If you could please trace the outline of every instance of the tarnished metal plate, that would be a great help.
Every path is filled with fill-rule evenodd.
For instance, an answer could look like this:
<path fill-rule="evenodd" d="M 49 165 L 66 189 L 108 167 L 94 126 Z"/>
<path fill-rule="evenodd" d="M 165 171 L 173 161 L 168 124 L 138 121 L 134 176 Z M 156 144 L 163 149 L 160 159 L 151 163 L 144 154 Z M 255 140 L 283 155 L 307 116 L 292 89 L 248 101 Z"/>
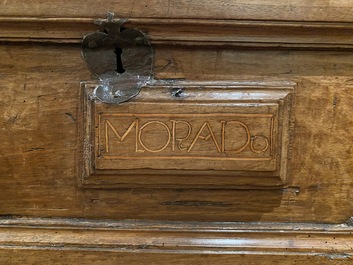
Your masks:
<path fill-rule="evenodd" d="M 146 85 L 152 77 L 153 52 L 146 35 L 140 31 L 133 29 L 126 29 L 122 28 L 122 24 L 127 20 L 114 20 L 114 15 L 109 12 L 107 20 L 97 20 L 96 23 L 103 27 L 104 31 L 97 32 L 86 35 L 82 42 L 82 54 L 90 70 L 97 76 L 100 81 L 93 93 L 95 98 L 106 103 L 116 104 L 127 101 L 138 94 L 142 86 Z"/>

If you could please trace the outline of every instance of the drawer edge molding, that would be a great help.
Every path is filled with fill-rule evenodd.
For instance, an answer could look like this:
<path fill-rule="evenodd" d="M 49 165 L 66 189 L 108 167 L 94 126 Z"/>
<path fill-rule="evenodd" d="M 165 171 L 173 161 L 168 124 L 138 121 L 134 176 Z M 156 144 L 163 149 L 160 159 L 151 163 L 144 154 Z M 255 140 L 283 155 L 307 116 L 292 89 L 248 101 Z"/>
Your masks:
<path fill-rule="evenodd" d="M 353 49 L 353 23 L 347 22 L 313 22 L 279 21 L 243 20 L 189 19 L 185 18 L 179 19 L 157 18 L 126 18 L 127 22 L 123 27 L 130 28 L 137 28 L 147 33 L 151 40 L 151 45 L 213 46 L 231 46 L 248 48 L 303 49 Z M 32 42 L 55 43 L 81 43 L 82 37 L 87 33 L 100 29 L 94 23 L 95 19 L 89 18 L 54 18 L 32 17 L 2 17 L 0 19 L 0 42 Z"/>
<path fill-rule="evenodd" d="M 148 221 L 126 220 L 121 221 L 51 218 L 3 217 L 0 221 L 0 249 L 74 250 L 87 251 L 114 252 L 168 253 L 183 254 L 218 254 L 237 255 L 242 254 L 265 255 L 300 255 L 313 256 L 322 255 L 340 259 L 350 258 L 353 253 L 353 227 L 347 223 L 341 224 L 281 223 L 260 223 L 212 222 L 208 223 L 192 222 Z"/>

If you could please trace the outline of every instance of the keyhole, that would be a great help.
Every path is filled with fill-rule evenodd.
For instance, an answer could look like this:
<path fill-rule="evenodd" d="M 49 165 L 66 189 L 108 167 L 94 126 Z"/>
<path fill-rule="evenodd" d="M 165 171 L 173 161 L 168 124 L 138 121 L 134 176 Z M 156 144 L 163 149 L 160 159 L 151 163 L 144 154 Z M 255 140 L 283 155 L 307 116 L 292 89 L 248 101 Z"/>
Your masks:
<path fill-rule="evenodd" d="M 121 55 L 122 55 L 122 49 L 120 47 L 116 47 L 115 51 L 116 57 L 117 66 L 116 71 L 117 72 L 121 74 L 125 72 L 125 70 L 123 66 Z"/>

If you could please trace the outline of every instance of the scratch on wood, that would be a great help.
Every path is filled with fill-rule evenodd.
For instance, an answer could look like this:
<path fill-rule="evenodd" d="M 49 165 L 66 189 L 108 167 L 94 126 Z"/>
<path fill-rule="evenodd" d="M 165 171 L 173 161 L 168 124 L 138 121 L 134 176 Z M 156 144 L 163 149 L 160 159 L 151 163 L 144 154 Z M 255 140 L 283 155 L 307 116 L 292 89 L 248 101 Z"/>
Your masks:
<path fill-rule="evenodd" d="M 130 16 L 132 14 L 135 7 L 135 2 L 137 1 L 134 0 L 132 3 L 130 11 Z"/>
<path fill-rule="evenodd" d="M 335 112 L 337 105 L 337 99 L 338 101 L 337 96 L 336 93 L 333 98 L 333 103 L 332 101 L 333 107 L 334 112 Z"/>
<path fill-rule="evenodd" d="M 44 150 L 44 148 L 34 147 L 32 148 L 31 148 L 25 151 L 25 152 L 29 152 L 38 151 Z"/>
<path fill-rule="evenodd" d="M 15 123 L 19 116 L 18 112 L 17 114 L 9 118 L 8 119 L 5 123 L 6 124 L 7 124 L 11 125 Z"/>
<path fill-rule="evenodd" d="M 190 207 L 194 206 L 199 207 L 199 206 L 204 207 L 228 207 L 232 206 L 232 204 L 220 202 L 204 201 L 165 201 L 167 202 L 163 202 L 162 205 L 173 206 L 183 206 Z"/>
<path fill-rule="evenodd" d="M 174 58 L 171 57 L 167 59 L 167 64 L 160 69 L 160 72 L 164 72 L 167 68 L 171 67 L 175 68 L 176 67 L 176 63 Z"/>
<path fill-rule="evenodd" d="M 289 193 L 293 195 L 297 196 L 299 195 L 301 191 L 300 187 L 293 186 L 289 186 L 284 188 L 283 187 L 282 191 L 285 192 Z"/>
<path fill-rule="evenodd" d="M 309 186 L 308 186 L 307 190 L 311 192 L 316 191 L 317 191 L 321 188 L 321 184 L 313 184 Z"/>
<path fill-rule="evenodd" d="M 65 114 L 75 123 L 77 120 L 71 113 L 66 112 Z"/>
<path fill-rule="evenodd" d="M 340 253 L 338 254 L 334 253 L 330 254 L 332 253 L 328 254 L 321 254 L 317 256 L 321 256 L 324 257 L 330 260 L 337 259 L 349 259 L 353 256 L 347 253 Z"/>

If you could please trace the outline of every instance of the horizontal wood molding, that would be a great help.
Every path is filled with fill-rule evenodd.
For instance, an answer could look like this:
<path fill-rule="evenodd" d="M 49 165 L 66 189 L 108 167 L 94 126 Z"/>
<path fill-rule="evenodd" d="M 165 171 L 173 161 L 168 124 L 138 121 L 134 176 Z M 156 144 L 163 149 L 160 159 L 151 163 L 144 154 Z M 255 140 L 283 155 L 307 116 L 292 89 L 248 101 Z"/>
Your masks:
<path fill-rule="evenodd" d="M 268 48 L 321 49 L 353 49 L 353 23 L 337 22 L 302 22 L 235 20 L 178 19 L 158 18 L 130 18 L 125 25 L 127 27 L 138 28 L 148 33 L 153 45 L 220 46 L 232 46 L 250 48 Z M 0 17 L 0 42 L 43 42 L 66 43 L 80 43 L 85 34 L 99 30 L 98 26 L 94 24 L 94 18 L 51 18 L 29 17 Z"/>
<path fill-rule="evenodd" d="M 141 17 L 168 18 L 198 18 L 213 19 L 221 17 L 225 19 L 245 19 L 299 21 L 348 21 L 353 22 L 352 5 L 352 1 L 348 0 L 336 0 L 326 1 L 318 0 L 314 1 L 302 0 L 285 0 L 281 1 L 275 0 L 232 0 L 228 1 L 200 0 L 188 1 L 190 0 L 166 1 L 153 0 L 145 1 L 118 0 L 94 1 L 88 1 L 78 0 L 74 2 L 67 0 L 59 0 L 40 1 L 36 0 L 28 1 L 13 0 L 9 1 L 6 0 L 1 3 L 0 16 L 31 16 L 54 17 L 89 17 L 93 18 L 102 16 L 108 11 L 113 11 L 120 17 Z"/>
<path fill-rule="evenodd" d="M 326 255 L 332 258 L 342 259 L 351 257 L 353 253 L 353 227 L 348 224 L 331 225 L 319 224 L 293 223 L 289 224 L 281 223 L 229 223 L 163 222 L 135 221 L 131 220 L 121 221 L 102 221 L 75 219 L 66 219 L 14 218 L 10 217 L 0 219 L 0 249 L 37 249 L 60 250 L 76 250 L 89 251 L 96 250 L 110 252 L 139 252 L 193 254 L 229 254 L 294 255 Z"/>

